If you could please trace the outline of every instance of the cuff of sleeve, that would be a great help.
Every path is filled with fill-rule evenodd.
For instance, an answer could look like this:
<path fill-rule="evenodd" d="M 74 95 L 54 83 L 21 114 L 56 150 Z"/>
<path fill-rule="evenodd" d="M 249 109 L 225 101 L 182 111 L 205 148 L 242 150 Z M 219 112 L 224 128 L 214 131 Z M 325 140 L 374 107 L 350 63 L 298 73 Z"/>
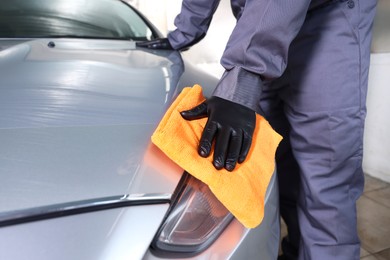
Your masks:
<path fill-rule="evenodd" d="M 167 37 L 173 49 L 178 50 L 186 49 L 187 48 L 197 43 L 201 40 L 203 39 L 206 34 L 204 33 L 198 32 L 198 34 L 191 35 L 189 34 L 185 34 L 180 31 L 177 29 L 169 33 Z"/>
<path fill-rule="evenodd" d="M 259 107 L 259 102 L 262 90 L 263 83 L 261 77 L 257 74 L 248 71 L 240 67 L 236 67 L 225 71 L 220 80 L 216 88 L 213 93 L 213 96 L 217 96 L 224 99 L 243 105 L 255 111 L 257 111 Z"/>
<path fill-rule="evenodd" d="M 188 40 L 184 37 L 182 33 L 176 29 L 177 30 L 171 31 L 173 32 L 168 33 L 167 37 L 173 49 L 177 50 L 180 49 L 181 45 L 184 45 L 183 42 L 186 43 Z"/>

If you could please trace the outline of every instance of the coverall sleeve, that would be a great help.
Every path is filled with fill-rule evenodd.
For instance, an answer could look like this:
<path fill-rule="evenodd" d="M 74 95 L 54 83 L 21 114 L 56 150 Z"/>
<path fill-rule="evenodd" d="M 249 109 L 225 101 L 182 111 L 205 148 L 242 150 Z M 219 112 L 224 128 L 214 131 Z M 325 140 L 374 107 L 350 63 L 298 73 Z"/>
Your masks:
<path fill-rule="evenodd" d="M 211 22 L 213 16 L 219 4 L 220 0 L 183 0 L 180 14 L 175 18 L 174 23 L 177 29 L 172 32 L 168 34 L 168 38 L 171 45 L 174 49 L 181 49 L 185 47 L 190 46 L 198 42 L 205 36 Z"/>
<path fill-rule="evenodd" d="M 226 70 L 221 78 L 213 95 L 244 105 L 256 111 L 261 94 L 263 81 L 270 81 L 281 76 L 286 67 L 287 63 L 289 45 L 298 33 L 303 23 L 310 4 L 310 0 L 247 0 L 243 12 L 236 25 L 229 39 L 225 50 L 221 59 L 221 64 Z"/>

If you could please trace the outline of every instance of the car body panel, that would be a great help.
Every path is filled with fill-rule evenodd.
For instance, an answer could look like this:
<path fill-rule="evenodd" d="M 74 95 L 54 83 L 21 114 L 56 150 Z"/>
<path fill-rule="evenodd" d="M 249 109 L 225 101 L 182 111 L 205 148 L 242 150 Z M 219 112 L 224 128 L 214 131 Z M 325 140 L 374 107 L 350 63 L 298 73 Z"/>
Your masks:
<path fill-rule="evenodd" d="M 157 228 L 159 227 L 169 205 L 167 204 L 160 204 L 158 205 L 138 206 L 107 210 L 39 221 L 5 227 L 0 228 L 0 259 L 6 259 L 21 260 L 25 259 L 34 260 L 47 260 L 51 259 L 62 260 L 84 260 L 141 259 L 148 248 Z M 148 223 L 148 225 L 139 225 L 140 219 Z"/>
<path fill-rule="evenodd" d="M 0 170 L 2 177 L 0 185 L 0 259 L 158 259 L 162 256 L 148 248 L 169 209 L 167 201 L 157 201 L 152 205 L 123 205 L 118 208 L 103 208 L 91 211 L 61 215 L 65 205 L 74 205 L 87 200 L 104 200 L 113 196 L 146 197 L 155 194 L 163 194 L 165 198 L 171 198 L 184 172 L 149 141 L 150 137 L 166 110 L 182 88 L 197 83 L 203 87 L 205 96 L 210 96 L 217 83 L 217 79 L 201 71 L 183 59 L 178 51 L 149 50 L 138 48 L 133 41 L 96 39 L 44 38 L 40 39 L 0 39 L 0 144 Z M 199 259 L 220 258 L 243 259 L 261 255 L 261 259 L 274 259 L 277 253 L 279 225 L 276 176 L 270 182 L 265 205 L 265 218 L 257 229 L 245 229 L 235 218 L 213 245 L 196 256 L 183 255 L 178 257 Z M 19 215 L 27 216 L 43 209 L 50 209 L 59 213 L 50 217 L 28 219 L 22 223 L 1 225 L 1 221 Z"/>
<path fill-rule="evenodd" d="M 73 259 L 77 260 L 100 259 L 104 260 L 113 259 L 142 259 L 146 260 L 173 259 L 172 255 L 162 256 L 150 250 L 149 245 L 168 208 L 167 204 L 138 206 L 113 209 L 56 218 L 0 228 L 0 259 L 29 260 Z M 279 241 L 279 234 L 278 191 L 275 182 L 277 176 L 273 175 L 266 195 L 265 215 L 261 225 L 254 229 L 247 229 L 235 219 L 229 225 L 223 232 L 215 243 L 200 254 L 191 256 L 185 255 L 176 255 L 174 259 L 238 259 L 258 259 L 271 260 L 275 259 Z M 149 223 L 145 226 L 139 223 L 141 218 L 143 223 Z"/>
<path fill-rule="evenodd" d="M 52 204 L 125 194 L 142 193 L 172 193 L 183 171 L 175 167 L 166 167 L 176 169 L 176 178 L 169 177 L 150 165 L 150 137 L 176 89 L 177 82 L 168 85 L 166 78 L 172 62 L 161 56 L 135 50 L 133 43 L 121 42 L 107 50 L 108 42 L 100 41 L 86 41 L 56 40 L 57 47 L 53 50 L 47 47 L 47 40 L 34 40 L 10 47 L 1 52 L 0 67 L 1 86 L 0 107 L 2 114 L 0 121 L 0 162 L 3 180 L 0 184 L 0 212 Z M 147 171 L 152 176 L 150 183 L 135 182 L 137 176 Z M 77 54 L 83 50 L 84 55 Z M 160 180 L 156 186 L 156 179 Z"/>

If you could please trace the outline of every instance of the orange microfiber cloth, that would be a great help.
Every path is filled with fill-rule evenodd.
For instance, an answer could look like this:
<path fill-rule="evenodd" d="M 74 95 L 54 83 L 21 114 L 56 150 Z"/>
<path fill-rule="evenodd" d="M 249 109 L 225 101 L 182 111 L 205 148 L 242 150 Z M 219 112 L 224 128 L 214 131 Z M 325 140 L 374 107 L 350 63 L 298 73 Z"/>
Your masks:
<path fill-rule="evenodd" d="M 224 169 L 220 170 L 215 169 L 212 163 L 213 154 L 206 158 L 199 156 L 197 151 L 200 138 L 204 127 L 208 118 L 190 121 L 183 119 L 179 112 L 186 110 L 191 109 L 205 100 L 202 93 L 202 89 L 199 85 L 195 85 L 191 88 L 184 88 L 183 90 L 170 107 L 166 113 L 152 136 L 152 142 L 158 147 L 172 160 L 189 173 L 209 186 L 210 189 L 220 201 L 245 227 L 254 228 L 260 224 L 264 215 L 264 201 L 267 188 L 275 168 L 275 152 L 278 145 L 282 138 L 277 134 L 263 117 L 256 115 L 256 125 L 251 148 L 247 157 L 243 163 L 237 165 L 235 169 L 231 172 Z"/>

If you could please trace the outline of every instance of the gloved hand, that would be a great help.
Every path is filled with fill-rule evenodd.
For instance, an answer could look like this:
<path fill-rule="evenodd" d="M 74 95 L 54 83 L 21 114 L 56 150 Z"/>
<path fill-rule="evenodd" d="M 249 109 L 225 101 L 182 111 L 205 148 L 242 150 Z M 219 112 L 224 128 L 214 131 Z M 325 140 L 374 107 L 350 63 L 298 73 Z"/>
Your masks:
<path fill-rule="evenodd" d="M 198 150 L 199 155 L 203 157 L 208 157 L 211 151 L 214 138 L 215 140 L 215 146 L 214 151 L 213 164 L 216 169 L 220 169 L 224 168 L 231 172 L 235 167 L 237 162 L 242 163 L 246 158 L 250 148 L 256 123 L 256 116 L 254 111 L 242 105 L 214 96 L 197 106 L 189 110 L 181 112 L 182 117 L 188 120 L 193 120 L 208 117 L 208 120 L 202 134 Z"/>
<path fill-rule="evenodd" d="M 138 42 L 135 44 L 139 47 L 142 47 L 152 49 L 158 49 L 173 50 L 173 48 L 170 43 L 168 39 L 169 38 L 159 38 L 149 41 Z"/>

